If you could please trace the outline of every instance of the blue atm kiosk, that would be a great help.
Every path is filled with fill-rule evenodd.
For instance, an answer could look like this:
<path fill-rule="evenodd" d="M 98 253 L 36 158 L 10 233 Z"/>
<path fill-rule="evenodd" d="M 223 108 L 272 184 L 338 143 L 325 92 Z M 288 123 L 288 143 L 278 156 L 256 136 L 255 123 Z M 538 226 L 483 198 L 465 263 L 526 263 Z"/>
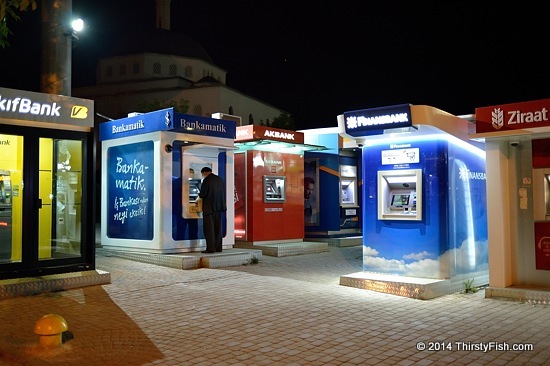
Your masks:
<path fill-rule="evenodd" d="M 236 132 L 236 122 L 178 113 L 171 108 L 161 110 L 103 123 L 99 126 L 102 146 L 101 243 L 105 248 L 154 253 L 170 253 L 193 252 L 204 250 L 206 246 L 202 226 L 202 216 L 196 209 L 195 203 L 200 189 L 201 169 L 207 165 L 226 182 L 227 211 L 223 218 L 223 247 L 227 249 L 234 246 L 234 211 L 233 207 L 234 167 L 233 155 Z"/>
<path fill-rule="evenodd" d="M 348 112 L 338 117 L 341 129 L 346 136 L 356 139 L 362 147 L 363 183 L 363 272 L 401 277 L 396 281 L 404 281 L 402 277 L 442 280 L 448 283 L 438 283 L 439 291 L 455 292 L 461 290 L 465 280 L 474 280 L 476 285 L 488 284 L 488 248 L 485 153 L 482 145 L 469 140 L 468 133 L 474 130 L 475 126 L 466 120 L 428 106 L 413 106 L 409 104 Z M 418 286 L 411 286 L 410 291 L 418 291 Z"/>

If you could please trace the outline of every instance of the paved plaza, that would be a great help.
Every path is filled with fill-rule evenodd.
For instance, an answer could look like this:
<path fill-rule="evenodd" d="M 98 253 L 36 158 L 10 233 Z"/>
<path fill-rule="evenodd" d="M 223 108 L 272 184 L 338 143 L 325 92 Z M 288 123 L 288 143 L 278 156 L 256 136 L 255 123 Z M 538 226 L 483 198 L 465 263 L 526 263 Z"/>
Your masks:
<path fill-rule="evenodd" d="M 207 268 L 182 270 L 98 254 L 97 269 L 110 272 L 111 283 L 51 293 L 0 300 L 0 365 L 315 365 L 550 365 L 550 306 L 487 298 L 482 290 L 474 294 L 457 293 L 428 300 L 412 299 L 339 285 L 339 276 L 361 271 L 361 247 L 330 247 L 328 252 L 284 257 L 261 256 L 260 263 L 213 269 Z M 68 322 L 71 338 L 58 347 L 46 348 L 39 345 L 38 337 L 33 331 L 36 320 L 48 313 L 59 314 Z"/>

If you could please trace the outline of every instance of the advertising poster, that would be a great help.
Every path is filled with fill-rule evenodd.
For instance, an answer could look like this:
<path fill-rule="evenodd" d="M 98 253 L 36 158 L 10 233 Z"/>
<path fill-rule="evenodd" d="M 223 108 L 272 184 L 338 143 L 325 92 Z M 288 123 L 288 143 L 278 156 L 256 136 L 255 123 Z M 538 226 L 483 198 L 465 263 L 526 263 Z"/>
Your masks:
<path fill-rule="evenodd" d="M 153 240 L 153 221 L 154 215 L 153 211 L 154 195 L 154 149 L 154 144 L 152 140 L 139 143 L 110 147 L 107 152 L 107 169 L 108 173 L 107 182 L 107 236 L 111 238 Z"/>
<path fill-rule="evenodd" d="M 312 226 L 319 225 L 319 200 L 318 196 L 319 188 L 319 159 L 315 158 L 316 159 L 305 159 L 304 164 L 304 222 L 306 226 Z"/>
<path fill-rule="evenodd" d="M 550 223 L 546 222 L 535 222 L 535 237 L 536 245 L 535 249 L 536 267 L 537 270 L 550 270 Z"/>

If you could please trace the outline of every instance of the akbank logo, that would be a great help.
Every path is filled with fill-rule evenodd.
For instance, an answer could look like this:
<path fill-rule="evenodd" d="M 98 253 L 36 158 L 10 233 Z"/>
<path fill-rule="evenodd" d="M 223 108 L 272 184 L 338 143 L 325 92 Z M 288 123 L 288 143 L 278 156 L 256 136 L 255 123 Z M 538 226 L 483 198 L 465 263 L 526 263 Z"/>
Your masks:
<path fill-rule="evenodd" d="M 499 108 L 495 108 L 492 112 L 491 114 L 492 126 L 497 130 L 501 129 L 504 125 L 504 115 L 503 111 Z"/>
<path fill-rule="evenodd" d="M 88 116 L 88 108 L 83 106 L 73 106 L 71 110 L 70 118 L 81 119 L 86 119 Z"/>

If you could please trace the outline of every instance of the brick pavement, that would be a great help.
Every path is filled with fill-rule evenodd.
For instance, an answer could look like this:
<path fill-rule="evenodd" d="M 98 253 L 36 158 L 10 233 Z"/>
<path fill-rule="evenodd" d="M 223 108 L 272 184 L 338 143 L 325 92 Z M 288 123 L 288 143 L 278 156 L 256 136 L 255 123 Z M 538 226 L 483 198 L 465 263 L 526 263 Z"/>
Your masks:
<path fill-rule="evenodd" d="M 179 270 L 120 258 L 97 256 L 97 268 L 111 273 L 111 284 L 10 299 L 0 300 L 0 365 L 338 365 L 550 365 L 550 310 L 548 306 L 485 298 L 482 291 L 475 294 L 453 294 L 425 301 L 406 298 L 338 285 L 338 276 L 361 270 L 361 247 L 341 248 L 331 247 L 329 252 L 288 257 L 262 257 L 260 263 L 220 269 Z M 65 317 L 75 338 L 54 349 L 43 349 L 38 344 L 38 336 L 33 333 L 34 324 L 43 314 L 55 313 Z M 475 350 L 476 347 L 513 346 L 534 347 L 529 351 Z M 434 342 L 435 351 L 418 350 L 416 344 Z"/>

